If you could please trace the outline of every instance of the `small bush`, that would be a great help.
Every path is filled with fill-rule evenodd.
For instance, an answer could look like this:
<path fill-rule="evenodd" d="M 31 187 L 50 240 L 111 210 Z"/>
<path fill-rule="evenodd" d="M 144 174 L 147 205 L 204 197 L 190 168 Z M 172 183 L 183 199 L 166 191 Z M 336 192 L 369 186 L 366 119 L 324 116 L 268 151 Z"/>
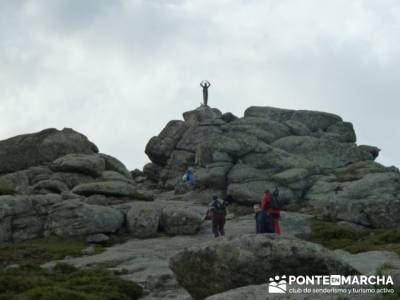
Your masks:
<path fill-rule="evenodd" d="M 252 206 L 246 206 L 235 203 L 229 206 L 228 209 L 229 212 L 234 214 L 235 217 L 239 217 L 248 215 L 253 214 L 254 214 L 254 210 Z"/>
<path fill-rule="evenodd" d="M 136 192 L 132 194 L 131 197 L 136 200 L 147 201 L 154 201 L 154 197 L 152 195 L 148 195 L 143 193 L 137 192 Z"/>
<path fill-rule="evenodd" d="M 77 271 L 77 268 L 71 265 L 64 263 L 59 263 L 54 267 L 54 271 L 61 273 L 66 274 L 72 273 Z"/>

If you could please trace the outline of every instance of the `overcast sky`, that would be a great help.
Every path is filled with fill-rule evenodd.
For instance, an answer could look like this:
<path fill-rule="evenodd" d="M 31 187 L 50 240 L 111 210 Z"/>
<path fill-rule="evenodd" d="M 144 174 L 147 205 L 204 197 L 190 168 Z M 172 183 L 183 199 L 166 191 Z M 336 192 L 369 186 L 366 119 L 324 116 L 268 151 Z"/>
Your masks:
<path fill-rule="evenodd" d="M 338 114 L 354 124 L 359 144 L 375 145 L 382 149 L 378 161 L 386 165 L 399 165 L 400 130 L 398 124 L 400 85 L 400 0 L 363 1 L 341 0 L 330 1 L 312 0 L 186 0 L 31 0 L 0 0 L 0 110 L 1 116 L 0 139 L 53 127 L 58 128 L 71 127 L 87 136 L 104 152 L 119 158 L 131 169 L 143 166 L 148 160 L 144 153 L 145 144 L 153 135 L 157 135 L 169 120 L 182 118 L 182 112 L 196 108 L 202 100 L 200 81 L 207 78 L 211 83 L 209 104 L 225 112 L 230 111 L 241 117 L 248 106 L 257 105 L 326 111 Z"/>

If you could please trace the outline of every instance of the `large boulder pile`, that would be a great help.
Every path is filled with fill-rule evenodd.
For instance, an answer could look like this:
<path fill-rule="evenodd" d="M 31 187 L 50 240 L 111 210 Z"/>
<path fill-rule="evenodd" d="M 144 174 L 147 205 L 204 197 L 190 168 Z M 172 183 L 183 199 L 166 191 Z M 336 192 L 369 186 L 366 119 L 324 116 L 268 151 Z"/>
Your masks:
<path fill-rule="evenodd" d="M 152 138 L 146 146 L 146 152 L 152 162 L 143 167 L 145 175 L 163 188 L 172 189 L 179 185 L 182 175 L 189 166 L 194 167 L 195 172 L 196 190 L 204 192 L 220 192 L 231 196 L 234 201 L 249 205 L 259 202 L 265 189 L 273 189 L 276 185 L 280 188 L 282 200 L 286 200 L 291 208 L 297 210 L 309 207 L 315 209 L 329 211 L 339 219 L 372 227 L 392 227 L 400 224 L 400 195 L 400 178 L 399 169 L 392 167 L 385 167 L 374 161 L 380 152 L 377 147 L 356 144 L 356 136 L 352 124 L 333 114 L 314 111 L 281 109 L 270 107 L 249 107 L 241 118 L 225 114 L 214 108 L 202 106 L 192 111 L 184 113 L 184 121 L 170 121 L 158 136 Z"/>
<path fill-rule="evenodd" d="M 148 188 L 148 180 L 139 170 L 133 176 L 119 160 L 109 155 L 98 153 L 97 147 L 84 136 L 70 129 L 49 129 L 37 133 L 20 136 L 0 142 L 0 156 L 4 155 L 0 168 L 4 173 L 0 174 L 0 242 L 19 241 L 50 236 L 80 236 L 98 234 L 112 234 L 122 232 L 129 232 L 139 237 L 151 237 L 161 231 L 169 235 L 194 234 L 198 231 L 201 223 L 200 215 L 184 208 L 172 209 L 153 202 L 155 191 Z M 29 159 L 28 153 L 32 153 L 32 160 Z"/>
<path fill-rule="evenodd" d="M 55 129 L 49 129 L 36 133 L 23 135 L 8 139 L 0 142 L 0 242 L 9 241 L 18 241 L 53 235 L 63 236 L 76 235 L 87 235 L 99 233 L 114 233 L 120 230 L 124 225 L 125 216 L 114 205 L 119 203 L 140 200 L 153 200 L 149 195 L 142 193 L 125 166 L 117 159 L 108 155 L 98 153 L 98 148 L 83 135 L 70 129 L 64 129 L 60 131 Z"/>
<path fill-rule="evenodd" d="M 320 275 L 339 274 L 344 275 L 359 274 L 356 270 L 334 253 L 319 245 L 295 239 L 287 238 L 267 234 L 263 235 L 246 235 L 230 240 L 216 240 L 202 246 L 185 249 L 173 256 L 170 260 L 170 266 L 177 278 L 179 284 L 187 290 L 194 299 L 203 299 L 208 296 L 243 286 L 265 283 L 267 278 L 279 275 Z"/>

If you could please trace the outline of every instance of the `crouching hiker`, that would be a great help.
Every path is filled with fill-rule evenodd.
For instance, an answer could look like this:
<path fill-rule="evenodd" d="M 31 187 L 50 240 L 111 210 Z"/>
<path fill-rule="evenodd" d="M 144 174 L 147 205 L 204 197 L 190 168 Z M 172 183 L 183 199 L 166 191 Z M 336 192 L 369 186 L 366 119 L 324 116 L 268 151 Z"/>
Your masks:
<path fill-rule="evenodd" d="M 209 205 L 209 207 L 207 211 L 206 218 L 208 218 L 212 220 L 212 231 L 214 235 L 214 237 L 223 236 L 225 235 L 224 228 L 226 217 L 227 212 L 226 210 L 227 202 L 223 199 L 215 195 L 213 196 L 213 200 Z"/>

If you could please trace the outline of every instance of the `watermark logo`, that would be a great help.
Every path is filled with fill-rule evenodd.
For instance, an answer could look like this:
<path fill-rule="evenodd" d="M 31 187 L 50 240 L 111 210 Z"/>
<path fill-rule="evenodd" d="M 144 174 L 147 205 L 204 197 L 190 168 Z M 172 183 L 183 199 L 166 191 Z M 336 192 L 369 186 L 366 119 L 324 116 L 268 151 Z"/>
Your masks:
<path fill-rule="evenodd" d="M 308 294 L 312 293 L 319 294 L 344 294 L 348 295 L 355 294 L 392 294 L 395 292 L 393 288 L 394 283 L 391 276 L 377 275 L 363 275 L 353 276 L 331 275 L 313 275 L 301 276 L 285 275 L 279 276 L 277 275 L 268 279 L 268 292 L 271 294 L 282 294 L 286 293 L 293 294 Z"/>
<path fill-rule="evenodd" d="M 286 277 L 284 274 L 282 277 L 278 276 L 272 277 L 269 278 L 268 291 L 269 293 L 276 294 L 280 293 L 278 294 L 286 293 L 287 289 L 287 284 Z"/>

